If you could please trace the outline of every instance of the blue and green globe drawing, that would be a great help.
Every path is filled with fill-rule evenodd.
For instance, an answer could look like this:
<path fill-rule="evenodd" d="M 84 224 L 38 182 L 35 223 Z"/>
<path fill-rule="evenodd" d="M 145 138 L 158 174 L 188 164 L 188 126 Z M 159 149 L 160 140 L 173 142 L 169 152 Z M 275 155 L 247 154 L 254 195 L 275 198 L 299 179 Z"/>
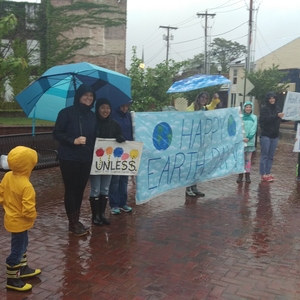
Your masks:
<path fill-rule="evenodd" d="M 237 128 L 236 130 L 237 125 L 236 127 L 236 122 L 233 116 L 231 114 L 228 119 L 227 128 L 227 129 L 229 136 L 235 136 L 236 134 Z"/>
<path fill-rule="evenodd" d="M 162 123 L 157 124 L 153 132 L 153 143 L 154 147 L 158 150 L 166 150 L 170 145 L 172 141 L 173 132 L 169 124 L 165 122 L 160 122 Z"/>

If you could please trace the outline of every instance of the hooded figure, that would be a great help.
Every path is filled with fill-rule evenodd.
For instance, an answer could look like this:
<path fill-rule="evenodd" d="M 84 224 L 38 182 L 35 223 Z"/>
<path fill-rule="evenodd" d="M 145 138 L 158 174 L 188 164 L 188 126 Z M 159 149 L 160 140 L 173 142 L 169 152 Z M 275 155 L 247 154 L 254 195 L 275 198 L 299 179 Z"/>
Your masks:
<path fill-rule="evenodd" d="M 255 138 L 257 130 L 257 118 L 253 113 L 252 111 L 253 103 L 249 101 L 248 101 L 244 103 L 243 110 L 243 114 L 242 118 L 244 126 L 245 136 L 243 140 L 246 145 L 244 149 L 244 155 L 245 175 L 246 183 L 251 183 L 250 175 L 251 167 L 251 162 L 252 152 L 256 151 L 255 146 Z M 239 174 L 237 179 L 237 183 L 239 183 L 243 181 L 243 173 L 242 173 L 240 174 Z"/>
<path fill-rule="evenodd" d="M 109 220 L 105 218 L 105 212 L 108 200 L 109 188 L 110 183 L 111 179 L 111 175 L 90 175 L 90 202 L 92 214 L 92 223 L 95 225 L 100 226 L 104 224 L 108 225 L 110 224 Z M 115 140 L 120 143 L 126 141 L 122 135 L 122 131 L 120 125 L 116 121 L 111 118 L 111 104 L 109 100 L 105 98 L 99 98 L 96 103 L 96 107 L 95 111 L 97 118 L 97 123 L 95 133 L 97 138 L 117 139 Z"/>
<path fill-rule="evenodd" d="M 276 104 L 277 102 L 277 97 L 276 93 L 272 92 L 268 92 L 266 96 L 265 101 L 265 105 L 261 107 L 260 116 L 260 130 L 261 128 L 260 136 L 266 136 L 270 138 L 278 138 L 279 136 L 279 129 L 281 121 L 281 118 L 277 115 L 282 111 L 281 108 Z M 271 98 L 275 99 L 275 103 L 274 101 L 270 101 Z"/>
<path fill-rule="evenodd" d="M 273 181 L 274 179 L 273 175 L 270 175 L 274 156 L 278 142 L 279 134 L 279 130 L 280 124 L 284 115 L 281 111 L 280 107 L 276 105 L 277 99 L 277 95 L 273 92 L 267 93 L 264 106 L 262 106 L 260 113 L 260 144 L 261 148 L 260 167 L 261 181 Z"/>
<path fill-rule="evenodd" d="M 4 175 L 0 185 L 0 204 L 2 204 L 5 212 L 4 217 L 4 225 L 7 231 L 12 233 L 11 238 L 11 254 L 6 258 L 7 276 L 7 281 L 6 288 L 21 292 L 30 290 L 33 285 L 22 282 L 22 278 L 38 276 L 42 271 L 39 269 L 30 269 L 27 262 L 28 230 L 33 227 L 37 215 L 36 210 L 36 196 L 35 191 L 30 181 L 30 176 L 33 169 L 38 161 L 38 156 L 36 151 L 30 148 L 22 146 L 17 146 L 10 151 L 8 155 L 8 163 L 11 170 Z"/>
<path fill-rule="evenodd" d="M 66 212 L 69 220 L 69 231 L 75 235 L 80 236 L 88 233 L 88 228 L 84 226 L 79 220 L 80 211 L 83 195 L 89 176 L 93 155 L 95 136 L 96 116 L 92 110 L 95 100 L 95 94 L 92 88 L 82 83 L 76 91 L 74 99 L 74 104 L 61 110 L 58 115 L 54 128 L 53 134 L 54 138 L 60 142 L 58 150 L 58 156 L 60 164 L 60 168 L 65 187 L 65 195 L 64 199 Z"/>

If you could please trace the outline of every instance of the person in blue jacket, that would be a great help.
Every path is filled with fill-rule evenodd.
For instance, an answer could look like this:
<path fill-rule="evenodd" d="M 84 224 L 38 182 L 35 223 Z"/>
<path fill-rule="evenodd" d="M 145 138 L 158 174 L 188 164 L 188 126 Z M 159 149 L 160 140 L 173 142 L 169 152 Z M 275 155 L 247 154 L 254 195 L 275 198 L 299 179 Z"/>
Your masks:
<path fill-rule="evenodd" d="M 92 161 L 95 138 L 95 134 L 96 118 L 95 114 L 92 110 L 96 97 L 94 92 L 90 86 L 83 84 L 75 91 L 74 104 L 61 110 L 58 115 L 54 128 L 53 133 L 54 138 L 59 141 L 58 155 L 61 172 L 65 188 L 64 203 L 69 222 L 69 231 L 77 236 L 87 235 L 89 228 L 85 227 L 79 220 L 80 212 L 84 191 L 89 178 Z"/>
<path fill-rule="evenodd" d="M 109 202 L 111 209 L 111 214 L 115 215 L 119 215 L 121 210 L 125 212 L 131 212 L 132 208 L 127 205 L 127 196 L 128 176 L 122 175 L 113 175 L 110 183 L 109 194 Z M 117 109 L 113 110 L 112 117 L 114 119 L 119 123 L 122 129 L 122 133 L 125 140 L 132 141 L 133 139 L 133 132 L 131 115 L 129 111 L 130 103 L 122 105 Z"/>
<path fill-rule="evenodd" d="M 257 116 L 254 115 L 252 111 L 253 103 L 249 101 L 248 101 L 244 103 L 243 115 L 242 118 L 244 125 L 245 136 L 243 141 L 247 144 L 246 145 L 244 149 L 245 173 L 245 179 L 246 183 L 251 183 L 250 173 L 251 169 L 251 161 L 252 153 L 256 150 L 255 145 L 255 140 L 257 129 Z M 236 181 L 237 183 L 241 183 L 243 180 L 243 173 L 240 173 Z"/>

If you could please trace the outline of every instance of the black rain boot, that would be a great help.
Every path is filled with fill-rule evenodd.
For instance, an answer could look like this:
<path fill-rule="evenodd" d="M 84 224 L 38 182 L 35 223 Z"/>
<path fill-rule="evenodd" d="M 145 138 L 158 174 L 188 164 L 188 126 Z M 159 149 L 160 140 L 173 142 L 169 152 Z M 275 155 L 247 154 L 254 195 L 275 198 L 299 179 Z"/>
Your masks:
<path fill-rule="evenodd" d="M 75 235 L 76 236 L 83 236 L 89 233 L 87 232 L 89 231 L 85 230 L 82 226 L 81 227 L 78 221 L 78 216 L 75 211 L 75 213 L 67 214 L 69 222 L 69 232 Z"/>
<path fill-rule="evenodd" d="M 109 197 L 105 195 L 101 195 L 99 196 L 100 204 L 100 208 L 99 212 L 100 214 L 100 218 L 103 223 L 103 224 L 108 225 L 111 223 L 106 219 L 105 215 L 105 211 L 107 204 L 108 198 Z"/>
<path fill-rule="evenodd" d="M 245 176 L 246 180 L 244 181 L 247 183 L 251 183 L 250 174 L 251 173 L 246 173 Z"/>
<path fill-rule="evenodd" d="M 238 174 L 238 176 L 236 182 L 239 183 L 243 182 L 243 173 L 242 173 Z"/>
<path fill-rule="evenodd" d="M 92 223 L 99 226 L 103 225 L 103 223 L 100 217 L 100 201 L 99 197 L 90 197 L 90 200 L 89 198 L 92 214 Z"/>
<path fill-rule="evenodd" d="M 191 188 L 192 192 L 196 195 L 200 196 L 201 197 L 205 197 L 205 194 L 200 191 L 197 189 L 197 185 L 192 185 Z"/>
<path fill-rule="evenodd" d="M 20 278 L 20 272 L 21 264 L 13 266 L 6 265 L 7 267 L 7 281 L 6 288 L 8 289 L 22 292 L 31 290 L 32 289 L 32 285 L 27 283 L 24 283 Z"/>
<path fill-rule="evenodd" d="M 27 253 L 25 253 L 24 255 L 23 253 L 23 257 L 20 264 L 21 265 L 20 270 L 20 278 L 24 278 L 33 277 L 38 275 L 41 274 L 41 270 L 39 269 L 32 269 L 28 266 L 27 259 Z"/>
<path fill-rule="evenodd" d="M 84 230 L 88 231 L 91 229 L 88 227 L 83 225 L 82 222 L 79 221 L 80 215 L 80 211 L 79 210 L 75 212 L 77 220 L 78 220 L 78 225 L 84 229 Z"/>

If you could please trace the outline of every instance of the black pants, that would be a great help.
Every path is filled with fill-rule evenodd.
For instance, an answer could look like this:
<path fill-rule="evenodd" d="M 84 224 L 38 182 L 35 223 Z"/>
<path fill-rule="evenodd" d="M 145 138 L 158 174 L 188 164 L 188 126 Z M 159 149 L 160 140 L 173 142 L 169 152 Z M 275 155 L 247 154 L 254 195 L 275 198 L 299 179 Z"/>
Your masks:
<path fill-rule="evenodd" d="M 64 202 L 66 211 L 67 214 L 71 214 L 77 212 L 75 211 L 80 211 L 81 206 L 84 192 L 89 177 L 91 166 L 91 162 L 80 162 L 64 160 L 60 160 L 60 168 L 65 188 Z"/>

